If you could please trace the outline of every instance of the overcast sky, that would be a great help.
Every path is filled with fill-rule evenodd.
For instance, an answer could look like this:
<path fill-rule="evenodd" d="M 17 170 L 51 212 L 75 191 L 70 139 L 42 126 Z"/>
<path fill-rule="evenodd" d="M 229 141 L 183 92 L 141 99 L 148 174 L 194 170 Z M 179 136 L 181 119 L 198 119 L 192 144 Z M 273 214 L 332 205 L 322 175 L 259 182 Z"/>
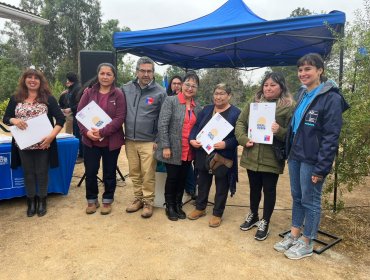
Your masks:
<path fill-rule="evenodd" d="M 225 3 L 227 0 L 101 0 L 101 8 L 104 22 L 110 19 L 118 19 L 120 23 L 120 27 L 126 26 L 134 30 L 143 30 L 164 27 L 189 21 L 211 13 Z M 327 13 L 333 10 L 338 10 L 346 13 L 347 21 L 353 21 L 357 10 L 361 10 L 365 0 L 243 0 L 252 11 L 260 17 L 269 20 L 282 19 L 288 17 L 292 11 L 299 7 L 308 9 L 318 14 L 323 13 Z M 0 0 L 0 1 L 19 7 L 20 0 Z M 156 69 L 163 73 L 166 67 L 157 67 Z"/>
<path fill-rule="evenodd" d="M 126 26 L 131 28 L 131 30 L 140 30 L 156 28 L 168 26 L 192 20 L 212 12 L 226 2 L 226 0 L 101 0 L 103 19 L 105 21 L 109 19 L 118 19 L 121 27 Z M 288 17 L 292 11 L 299 7 L 305 8 L 316 13 L 329 12 L 333 10 L 339 10 L 345 12 L 348 21 L 352 21 L 355 16 L 355 10 L 359 9 L 363 6 L 364 0 L 243 0 L 255 14 L 267 20 L 274 20 Z"/>

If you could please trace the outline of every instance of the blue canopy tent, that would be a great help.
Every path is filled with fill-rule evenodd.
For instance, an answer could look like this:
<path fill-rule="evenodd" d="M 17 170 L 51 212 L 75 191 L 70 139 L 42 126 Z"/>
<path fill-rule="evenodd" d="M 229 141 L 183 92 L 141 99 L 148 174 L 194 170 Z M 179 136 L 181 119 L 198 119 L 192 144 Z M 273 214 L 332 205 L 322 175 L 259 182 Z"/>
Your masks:
<path fill-rule="evenodd" d="M 303 55 L 310 52 L 316 52 L 327 58 L 336 39 L 333 31 L 342 34 L 345 21 L 345 13 L 338 11 L 334 11 L 327 14 L 297 17 L 278 20 L 267 21 L 254 14 L 245 4 L 242 0 L 230 0 L 212 13 L 197 19 L 182 24 L 156 29 L 138 31 L 118 32 L 114 33 L 113 42 L 116 51 L 129 53 L 139 56 L 147 55 L 159 64 L 169 64 L 188 69 L 213 68 L 237 68 L 293 65 Z"/>

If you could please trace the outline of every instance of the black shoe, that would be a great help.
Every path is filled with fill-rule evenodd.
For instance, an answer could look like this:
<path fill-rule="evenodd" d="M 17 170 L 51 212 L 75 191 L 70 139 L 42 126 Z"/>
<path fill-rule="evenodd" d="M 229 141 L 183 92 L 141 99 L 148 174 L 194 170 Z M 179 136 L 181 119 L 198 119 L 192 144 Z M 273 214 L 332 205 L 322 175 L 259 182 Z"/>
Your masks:
<path fill-rule="evenodd" d="M 258 225 L 259 219 L 258 215 L 252 214 L 254 213 L 249 213 L 244 223 L 240 225 L 240 229 L 244 231 L 251 230 L 249 229 L 253 228 L 253 227 Z"/>
<path fill-rule="evenodd" d="M 39 198 L 37 210 L 37 214 L 39 217 L 43 216 L 47 213 L 46 204 L 46 197 L 42 197 L 40 198 Z"/>
<path fill-rule="evenodd" d="M 30 217 L 34 216 L 36 213 L 37 202 L 36 197 L 34 198 L 27 198 L 27 204 L 28 208 L 27 209 L 27 216 Z"/>
<path fill-rule="evenodd" d="M 166 208 L 166 214 L 169 220 L 173 221 L 177 221 L 178 219 L 178 215 L 176 211 L 175 212 L 175 208 L 174 205 L 168 205 L 167 203 Z"/>
<path fill-rule="evenodd" d="M 175 210 L 177 214 L 179 219 L 186 219 L 186 214 L 182 209 L 182 203 L 180 204 L 176 204 L 175 209 Z"/>
<path fill-rule="evenodd" d="M 269 224 L 266 220 L 262 219 L 259 221 L 258 228 L 258 229 L 255 235 L 255 239 L 261 241 L 265 240 L 267 237 L 269 233 Z"/>

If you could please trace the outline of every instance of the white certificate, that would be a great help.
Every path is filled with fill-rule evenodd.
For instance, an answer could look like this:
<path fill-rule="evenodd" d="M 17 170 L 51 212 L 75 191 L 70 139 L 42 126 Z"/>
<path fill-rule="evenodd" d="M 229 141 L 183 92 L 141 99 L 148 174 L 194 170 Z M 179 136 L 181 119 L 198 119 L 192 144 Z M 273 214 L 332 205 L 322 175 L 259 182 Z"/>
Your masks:
<path fill-rule="evenodd" d="M 15 126 L 10 126 L 10 130 L 16 142 L 21 150 L 22 150 L 30 146 L 38 143 L 52 132 L 53 128 L 46 114 L 43 114 L 26 121 L 27 127 L 24 131 Z"/>
<path fill-rule="evenodd" d="M 218 113 L 216 113 L 198 134 L 195 139 L 201 143 L 204 150 L 209 154 L 214 150 L 213 145 L 223 140 L 234 128 L 229 122 Z"/>
<path fill-rule="evenodd" d="M 104 127 L 112 121 L 112 119 L 106 113 L 95 101 L 92 101 L 87 105 L 80 111 L 75 115 L 77 119 L 86 129 L 90 130 L 93 128 L 100 129 Z"/>
<path fill-rule="evenodd" d="M 273 133 L 271 129 L 272 124 L 275 120 L 276 103 L 251 103 L 250 106 L 249 122 L 248 129 L 248 138 L 252 140 L 252 141 L 256 143 L 269 144 L 273 144 Z"/>

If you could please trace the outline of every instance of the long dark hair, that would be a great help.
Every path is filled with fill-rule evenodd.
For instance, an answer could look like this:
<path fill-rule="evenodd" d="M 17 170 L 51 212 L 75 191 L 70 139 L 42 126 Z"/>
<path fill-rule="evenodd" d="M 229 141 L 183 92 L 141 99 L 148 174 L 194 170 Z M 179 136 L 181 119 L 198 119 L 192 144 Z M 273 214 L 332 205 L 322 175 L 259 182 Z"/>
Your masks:
<path fill-rule="evenodd" d="M 18 102 L 22 102 L 26 99 L 28 98 L 28 89 L 26 85 L 25 81 L 28 76 L 33 75 L 39 78 L 40 82 L 40 86 L 38 90 L 36 100 L 37 102 L 47 104 L 48 102 L 48 97 L 52 94 L 49 87 L 48 83 L 43 73 L 42 72 L 35 69 L 30 68 L 25 71 L 24 72 L 20 78 L 19 81 L 17 89 L 15 93 L 15 100 Z"/>
<path fill-rule="evenodd" d="M 269 79 L 271 79 L 280 86 L 280 87 L 282 91 L 279 98 L 278 102 L 278 106 L 287 107 L 291 106 L 293 102 L 293 100 L 292 96 L 289 92 L 286 83 L 284 76 L 281 73 L 277 72 L 271 72 L 266 74 L 262 82 L 258 91 L 255 95 L 255 101 L 260 103 L 264 96 L 263 95 L 263 90 L 265 82 Z"/>
<path fill-rule="evenodd" d="M 320 82 L 323 82 L 327 81 L 327 77 L 324 75 L 325 69 L 324 61 L 320 54 L 316 53 L 308 53 L 300 58 L 297 62 L 297 67 L 300 67 L 304 65 L 310 65 L 315 67 L 318 69 L 320 69 L 320 67 L 323 71 L 320 76 Z"/>
<path fill-rule="evenodd" d="M 168 85 L 166 91 L 168 95 L 173 95 L 173 92 L 171 88 L 172 81 L 175 79 L 179 79 L 182 83 L 182 77 L 178 75 L 176 75 L 172 77 L 168 83 Z"/>

